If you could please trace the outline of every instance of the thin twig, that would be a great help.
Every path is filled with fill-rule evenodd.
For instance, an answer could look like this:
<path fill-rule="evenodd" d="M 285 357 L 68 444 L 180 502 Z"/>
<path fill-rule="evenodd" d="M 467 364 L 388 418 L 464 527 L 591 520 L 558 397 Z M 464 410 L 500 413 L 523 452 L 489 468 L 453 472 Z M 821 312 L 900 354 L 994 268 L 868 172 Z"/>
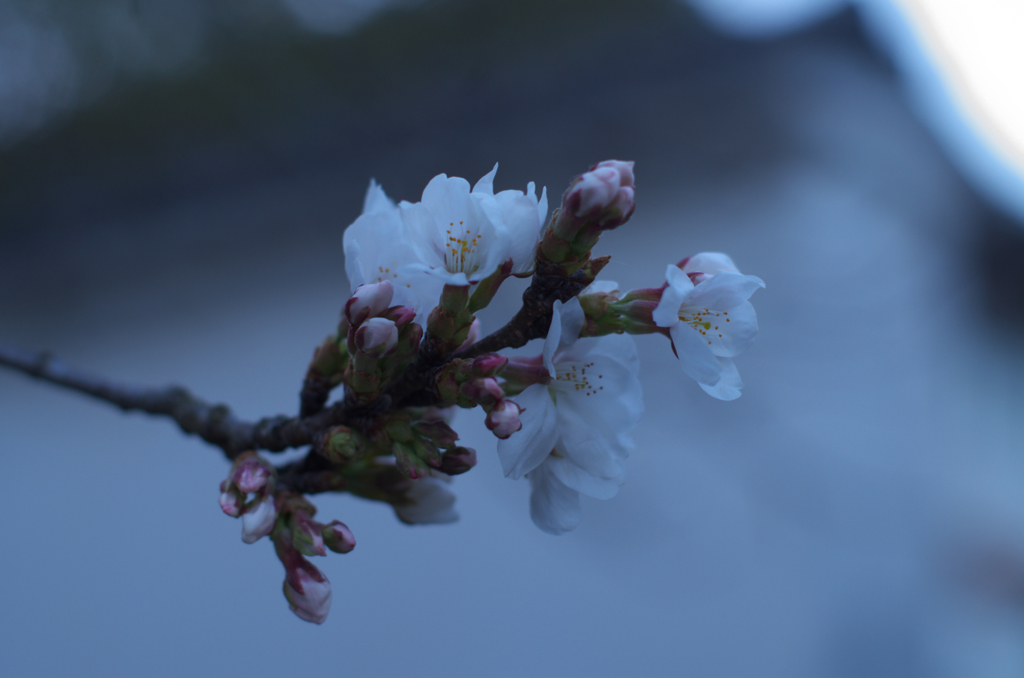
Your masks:
<path fill-rule="evenodd" d="M 275 452 L 311 444 L 320 431 L 346 422 L 352 414 L 341 403 L 308 418 L 280 416 L 265 418 L 255 422 L 242 421 L 235 417 L 228 406 L 221 404 L 210 404 L 198 398 L 182 387 L 146 388 L 104 379 L 73 367 L 47 353 L 38 353 L 0 343 L 0 363 L 41 380 L 62 386 L 112 404 L 126 411 L 140 411 L 173 419 L 185 433 L 197 435 L 206 441 L 221 448 L 230 460 L 247 450 L 260 449 Z"/>

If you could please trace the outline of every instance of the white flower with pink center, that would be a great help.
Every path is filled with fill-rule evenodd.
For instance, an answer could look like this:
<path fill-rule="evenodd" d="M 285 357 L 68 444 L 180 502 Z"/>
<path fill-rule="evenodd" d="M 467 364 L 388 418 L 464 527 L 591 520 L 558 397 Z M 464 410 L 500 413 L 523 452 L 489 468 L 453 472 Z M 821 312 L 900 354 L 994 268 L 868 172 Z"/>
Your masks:
<path fill-rule="evenodd" d="M 643 412 L 642 390 L 638 378 L 639 359 L 632 339 L 624 335 L 577 339 L 585 319 L 578 299 L 574 298 L 564 305 L 556 301 L 553 308 L 552 321 L 543 349 L 543 363 L 547 371 L 547 378 L 528 387 L 513 399 L 521 408 L 522 429 L 498 443 L 498 453 L 506 476 L 514 479 L 527 475 L 531 481 L 531 516 L 539 528 L 550 533 L 559 534 L 573 529 L 580 520 L 580 493 L 603 500 L 615 496 L 624 478 L 623 462 L 632 446 L 627 434 L 636 426 Z"/>
<path fill-rule="evenodd" d="M 344 233 L 346 269 L 353 290 L 363 284 L 389 280 L 395 287 L 395 303 L 416 308 L 420 312 L 419 323 L 437 303 L 444 285 L 466 286 L 475 284 L 494 273 L 505 263 L 511 264 L 511 273 L 524 275 L 532 269 L 536 247 L 547 212 L 546 190 L 538 199 L 534 183 L 528 184 L 526 192 L 511 190 L 494 193 L 493 181 L 498 165 L 471 187 L 465 179 L 440 174 L 429 181 L 418 203 L 403 202 L 396 206 L 376 183 L 371 183 L 365 200 L 363 213 Z"/>
<path fill-rule="evenodd" d="M 741 274 L 728 256 L 720 253 L 702 253 L 683 261 L 683 267 L 668 265 L 666 273 L 667 286 L 653 314 L 653 319 L 658 326 L 668 328 L 677 355 L 684 372 L 699 383 L 704 391 L 721 400 L 733 400 L 740 396 L 743 385 L 732 359 L 752 344 L 758 332 L 756 314 L 748 299 L 756 290 L 764 287 L 763 280 L 754 276 Z"/>

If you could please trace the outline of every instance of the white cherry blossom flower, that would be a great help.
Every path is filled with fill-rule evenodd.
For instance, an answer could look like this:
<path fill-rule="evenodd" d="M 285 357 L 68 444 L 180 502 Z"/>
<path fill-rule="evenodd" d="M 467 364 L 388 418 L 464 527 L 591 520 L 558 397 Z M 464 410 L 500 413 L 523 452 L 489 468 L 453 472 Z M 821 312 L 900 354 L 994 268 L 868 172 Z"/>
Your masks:
<path fill-rule="evenodd" d="M 394 303 L 417 308 L 420 323 L 437 303 L 444 284 L 464 286 L 478 283 L 507 262 L 511 262 L 511 273 L 522 275 L 532 270 L 535 250 L 547 212 L 546 188 L 537 198 L 534 183 L 528 184 L 526 193 L 510 189 L 494 194 L 492 183 L 497 170 L 496 166 L 471 188 L 467 180 L 442 174 L 431 179 L 417 203 L 403 202 L 396 206 L 375 182 L 371 182 L 364 203 L 363 214 L 345 231 L 344 240 L 347 273 L 352 290 L 363 284 L 389 280 L 395 287 Z"/>
<path fill-rule="evenodd" d="M 418 260 L 417 255 L 405 235 L 400 210 L 377 183 L 371 180 L 364 202 L 363 214 L 345 230 L 343 239 L 346 271 L 351 289 L 355 294 L 361 285 L 389 281 L 394 287 L 394 298 L 392 304 L 419 308 L 419 296 L 413 293 L 410 280 L 400 274 L 402 268 Z M 441 285 L 436 285 L 438 296 Z"/>
<path fill-rule="evenodd" d="M 439 174 L 429 182 L 419 203 L 401 202 L 400 209 L 407 234 L 420 260 L 406 267 L 407 271 L 419 271 L 438 278 L 446 285 L 464 286 L 479 282 L 496 271 L 505 261 L 512 260 L 513 272 L 523 272 L 532 265 L 534 251 L 546 211 L 546 191 L 538 201 L 533 183 L 528 186 L 528 194 L 512 190 L 493 194 L 493 180 L 497 170 L 496 166 L 471 189 L 466 179 Z"/>
<path fill-rule="evenodd" d="M 546 187 L 542 189 L 541 195 L 538 199 L 534 182 L 529 182 L 525 193 L 517 190 L 507 190 L 494 194 L 493 189 L 493 181 L 498 168 L 497 163 L 490 172 L 479 180 L 473 188 L 473 192 L 485 195 L 493 195 L 501 212 L 502 220 L 509 238 L 508 257 L 512 262 L 511 274 L 522 275 L 532 270 L 535 262 L 535 252 L 541 230 L 545 223 L 548 206 L 547 202 Z"/>
<path fill-rule="evenodd" d="M 531 481 L 531 517 L 542 530 L 557 534 L 573 529 L 580 519 L 579 494 L 605 499 L 614 496 L 624 479 L 623 461 L 632 445 L 626 434 L 636 426 L 643 412 L 642 391 L 637 375 L 639 364 L 635 345 L 630 337 L 621 334 L 576 340 L 584 323 L 584 314 L 576 298 L 563 305 L 555 301 L 551 325 L 543 349 L 543 361 L 549 376 L 547 382 L 530 385 L 514 399 L 521 408 L 522 429 L 498 443 L 498 453 L 506 476 L 515 479 L 527 474 Z"/>
<path fill-rule="evenodd" d="M 682 270 L 676 265 L 668 265 L 666 273 L 667 286 L 653 314 L 657 326 L 669 328 L 670 336 L 684 372 L 699 383 L 705 392 L 721 400 L 733 400 L 741 395 L 742 382 L 732 359 L 752 344 L 758 332 L 756 314 L 748 299 L 757 289 L 765 287 L 763 281 L 755 276 L 741 274 L 728 256 L 720 253 L 701 253 L 684 261 Z"/>

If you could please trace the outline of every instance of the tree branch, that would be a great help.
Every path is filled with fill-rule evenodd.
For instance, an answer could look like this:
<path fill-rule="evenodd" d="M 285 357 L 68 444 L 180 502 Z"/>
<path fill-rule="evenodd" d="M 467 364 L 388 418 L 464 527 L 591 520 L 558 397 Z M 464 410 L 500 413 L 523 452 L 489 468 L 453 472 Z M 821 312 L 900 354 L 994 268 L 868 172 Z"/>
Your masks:
<path fill-rule="evenodd" d="M 513 318 L 503 327 L 463 350 L 457 352 L 451 357 L 465 359 L 507 348 L 519 348 L 533 339 L 545 337 L 550 325 L 553 304 L 557 300 L 564 303 L 575 296 L 594 279 L 587 271 L 581 270 L 569 276 L 542 270 L 542 265 L 539 261 L 537 271 L 532 278 L 530 286 L 523 292 L 523 305 Z"/>
<path fill-rule="evenodd" d="M 255 422 L 241 421 L 233 415 L 229 407 L 223 404 L 210 404 L 198 398 L 182 387 L 147 388 L 111 381 L 74 368 L 46 353 L 37 353 L 0 343 L 0 363 L 38 379 L 74 390 L 112 404 L 125 411 L 139 411 L 172 418 L 184 432 L 196 435 L 223 450 L 228 459 L 233 459 L 246 450 L 260 449 L 275 452 L 311 444 L 318 433 L 330 427 L 344 423 L 356 413 L 340 403 L 309 418 L 280 416 L 265 418 Z"/>

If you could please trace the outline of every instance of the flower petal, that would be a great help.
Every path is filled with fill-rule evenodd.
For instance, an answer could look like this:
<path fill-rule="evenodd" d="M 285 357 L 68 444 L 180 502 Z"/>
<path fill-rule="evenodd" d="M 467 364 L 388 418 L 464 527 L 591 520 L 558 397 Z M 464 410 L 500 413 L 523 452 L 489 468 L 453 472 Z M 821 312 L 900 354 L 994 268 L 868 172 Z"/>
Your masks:
<path fill-rule="evenodd" d="M 617 494 L 625 476 L 624 469 L 619 461 L 602 453 L 592 446 L 584 445 L 579 447 L 568 457 L 551 457 L 546 463 L 550 470 L 564 485 L 585 495 L 599 499 L 609 499 Z M 588 466 L 598 466 L 606 470 L 602 473 L 594 473 L 586 466 L 576 463 L 580 457 L 585 459 Z M 604 462 L 610 462 L 606 467 Z"/>
<path fill-rule="evenodd" d="M 740 397 L 743 384 L 739 376 L 738 371 L 731 359 L 727 358 L 719 358 L 721 372 L 720 379 L 713 385 L 709 385 L 704 383 L 700 383 L 701 388 L 707 393 L 713 397 L 720 400 L 727 401 L 733 400 Z"/>
<path fill-rule="evenodd" d="M 559 362 L 556 367 L 561 378 L 551 382 L 548 387 L 556 393 L 556 405 L 559 412 L 570 409 L 579 414 L 588 429 L 608 431 L 613 434 L 626 433 L 634 428 L 642 416 L 644 408 L 640 381 L 628 365 L 608 356 L 593 353 L 585 356 L 586 363 Z M 565 377 L 566 373 L 578 376 L 576 381 Z M 560 425 L 560 430 L 565 437 L 566 428 Z"/>
<path fill-rule="evenodd" d="M 498 169 L 498 163 L 496 163 L 490 172 L 484 175 L 472 188 L 472 193 L 481 193 L 494 196 L 493 187 L 493 181 Z"/>
<path fill-rule="evenodd" d="M 553 303 L 552 310 L 552 316 L 548 332 L 546 336 L 542 351 L 543 363 L 547 369 L 551 377 L 554 378 L 556 374 L 553 360 L 555 353 L 559 348 L 562 330 L 562 323 L 561 319 L 562 307 L 562 302 L 557 300 Z"/>
<path fill-rule="evenodd" d="M 712 325 L 705 336 L 711 339 L 711 350 L 718 357 L 733 357 L 738 355 L 751 345 L 757 337 L 758 329 L 756 312 L 748 300 L 714 318 L 706 318 L 717 324 Z"/>
<path fill-rule="evenodd" d="M 689 376 L 698 382 L 704 384 L 717 384 L 722 370 L 719 359 L 714 356 L 706 340 L 695 330 L 687 324 L 680 323 L 670 329 L 670 335 L 676 349 L 683 371 Z"/>
<path fill-rule="evenodd" d="M 586 319 L 585 314 L 577 297 L 573 297 L 569 301 L 562 305 L 560 316 L 561 331 L 559 341 L 559 347 L 564 348 L 570 346 L 576 342 L 585 323 Z"/>
<path fill-rule="evenodd" d="M 556 535 L 570 531 L 577 526 L 581 518 L 579 494 L 560 481 L 551 471 L 547 464 L 541 464 L 529 474 L 531 485 L 530 510 L 532 521 L 543 531 Z"/>
<path fill-rule="evenodd" d="M 686 274 L 700 272 L 710 275 L 715 275 L 726 272 L 733 273 L 739 273 L 739 271 L 729 256 L 720 252 L 702 252 L 688 258 L 682 268 L 682 272 Z"/>
<path fill-rule="evenodd" d="M 717 311 L 728 311 L 745 302 L 757 289 L 764 288 L 764 282 L 755 276 L 744 275 L 733 273 L 721 273 L 697 285 L 692 292 L 683 302 L 684 309 L 688 307 L 699 308 L 705 308 Z"/>
<path fill-rule="evenodd" d="M 667 287 L 663 290 L 661 299 L 652 314 L 653 321 L 660 327 L 671 327 L 679 322 L 678 313 L 681 305 L 686 297 L 693 291 L 693 284 L 687 276 L 674 264 L 669 264 L 666 270 L 666 277 Z"/>
<path fill-rule="evenodd" d="M 497 450 L 505 476 L 514 479 L 520 478 L 534 469 L 547 457 L 554 448 L 558 438 L 557 421 L 557 413 L 546 386 L 535 383 L 514 398 L 522 410 L 520 414 L 522 429 L 503 440 L 498 439 Z"/>
<path fill-rule="evenodd" d="M 542 227 L 545 225 L 547 217 L 548 207 L 548 200 L 546 191 L 546 187 L 542 187 L 542 192 L 537 204 L 538 220 Z M 533 182 L 528 183 L 527 193 L 533 194 L 535 190 L 535 186 Z"/>
<path fill-rule="evenodd" d="M 538 217 L 538 202 L 531 182 L 527 194 L 514 190 L 502 191 L 494 197 L 501 211 L 502 220 L 507 232 L 509 257 L 513 261 L 512 273 L 522 273 L 533 268 L 535 261 L 536 246 L 540 236 L 542 222 Z"/>
<path fill-rule="evenodd" d="M 394 210 L 395 204 L 386 194 L 381 186 L 372 178 L 364 199 L 363 212 L 365 214 Z"/>
<path fill-rule="evenodd" d="M 401 220 L 397 209 L 387 209 L 363 214 L 346 229 L 343 237 L 346 271 L 352 290 L 365 283 L 379 282 L 386 279 L 394 283 L 400 267 L 417 260 L 417 254 L 403 236 Z"/>
<path fill-rule="evenodd" d="M 639 358 L 636 344 L 632 337 L 626 334 L 612 334 L 597 338 L 585 338 L 578 341 L 571 351 L 571 355 L 583 357 L 588 355 L 593 356 L 599 355 L 608 357 L 628 367 L 631 373 L 636 377 L 639 372 Z M 577 347 L 583 349 L 584 353 L 577 353 Z"/>

